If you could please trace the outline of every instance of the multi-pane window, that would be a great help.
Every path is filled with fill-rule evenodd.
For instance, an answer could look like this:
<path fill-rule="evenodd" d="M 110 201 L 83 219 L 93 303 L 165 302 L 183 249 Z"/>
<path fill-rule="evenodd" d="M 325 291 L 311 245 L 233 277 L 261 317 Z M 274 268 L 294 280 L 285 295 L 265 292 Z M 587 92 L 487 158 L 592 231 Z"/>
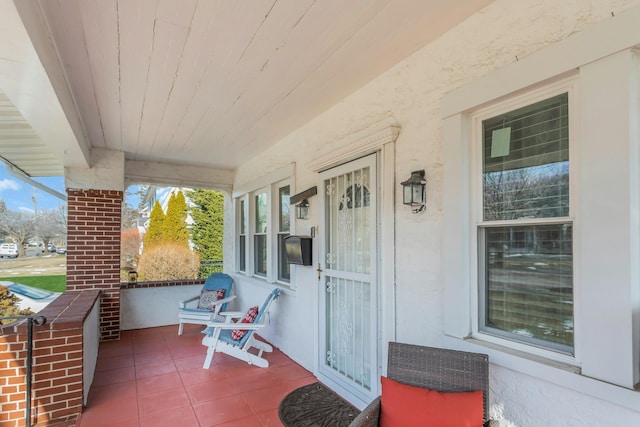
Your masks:
<path fill-rule="evenodd" d="M 267 235 L 268 227 L 267 219 L 268 199 L 266 191 L 254 195 L 254 205 L 255 213 L 254 217 L 255 221 L 254 236 L 254 272 L 256 275 L 263 276 L 267 276 Z"/>
<path fill-rule="evenodd" d="M 236 198 L 237 244 L 237 270 L 251 276 L 257 276 L 271 283 L 276 282 L 286 284 L 290 282 L 290 267 L 286 257 L 284 242 L 291 231 L 290 206 L 291 187 L 288 178 L 246 193 Z"/>
<path fill-rule="evenodd" d="M 279 188 L 278 209 L 278 280 L 286 282 L 289 282 L 290 278 L 290 266 L 287 259 L 284 242 L 290 231 L 290 187 L 287 185 Z"/>
<path fill-rule="evenodd" d="M 239 238 L 238 243 L 239 247 L 238 251 L 239 265 L 239 271 L 246 272 L 246 237 L 247 231 L 246 206 L 246 200 L 239 200 Z"/>
<path fill-rule="evenodd" d="M 573 283 L 573 222 L 570 209 L 569 150 L 569 109 L 568 94 L 564 93 L 527 106 L 482 120 L 482 218 L 478 225 L 480 305 L 479 310 L 479 330 L 484 333 L 573 355 L 574 342 Z"/>

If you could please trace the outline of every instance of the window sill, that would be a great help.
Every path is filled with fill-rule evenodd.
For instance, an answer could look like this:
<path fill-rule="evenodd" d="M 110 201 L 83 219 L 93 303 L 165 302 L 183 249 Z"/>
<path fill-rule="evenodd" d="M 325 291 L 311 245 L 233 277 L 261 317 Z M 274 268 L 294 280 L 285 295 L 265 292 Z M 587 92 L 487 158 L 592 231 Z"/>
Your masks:
<path fill-rule="evenodd" d="M 289 284 L 285 284 L 281 282 L 268 282 L 263 278 L 257 276 L 245 274 L 244 272 L 237 272 L 232 275 L 236 281 L 241 281 L 270 290 L 276 287 L 281 289 L 285 294 L 290 295 L 296 295 L 296 289 Z"/>
<path fill-rule="evenodd" d="M 482 353 L 488 354 L 490 363 L 561 387 L 570 389 L 578 393 L 586 395 L 636 411 L 640 404 L 640 391 L 626 388 L 582 375 L 579 367 L 544 358 L 473 338 L 463 339 L 445 335 L 442 342 L 445 347 L 457 350 Z"/>

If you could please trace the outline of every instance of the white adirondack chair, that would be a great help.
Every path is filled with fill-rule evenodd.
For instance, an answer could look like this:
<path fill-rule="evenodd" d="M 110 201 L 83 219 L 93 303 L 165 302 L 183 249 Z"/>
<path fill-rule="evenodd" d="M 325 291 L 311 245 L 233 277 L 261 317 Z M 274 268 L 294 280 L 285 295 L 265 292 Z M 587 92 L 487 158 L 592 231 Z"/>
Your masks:
<path fill-rule="evenodd" d="M 205 369 L 209 369 L 215 352 L 221 352 L 245 361 L 249 364 L 255 365 L 259 367 L 269 367 L 269 362 L 262 357 L 263 352 L 272 352 L 274 347 L 256 338 L 255 332 L 265 326 L 265 314 L 267 313 L 272 302 L 279 297 L 280 289 L 274 289 L 267 298 L 259 309 L 256 317 L 253 323 L 233 323 L 232 319 L 242 319 L 246 312 L 220 312 L 220 315 L 226 317 L 225 322 L 211 322 L 203 332 L 205 336 L 202 341 L 203 345 L 208 347 L 207 354 L 203 367 Z M 233 330 L 246 330 L 247 332 L 243 337 L 238 340 L 233 339 Z M 252 347 L 258 350 L 258 355 L 254 354 L 247 351 Z"/>
<path fill-rule="evenodd" d="M 202 291 L 213 291 L 224 290 L 223 298 L 215 301 L 215 306 L 213 309 L 209 308 L 198 308 L 198 304 L 194 304 L 202 298 L 203 294 L 197 295 L 187 300 L 179 301 L 179 324 L 178 335 L 182 335 L 183 331 L 183 325 L 187 323 L 205 325 L 217 319 L 220 312 L 226 310 L 227 304 L 236 297 L 232 295 L 233 285 L 233 278 L 227 274 L 221 273 L 214 273 L 206 279 Z"/>

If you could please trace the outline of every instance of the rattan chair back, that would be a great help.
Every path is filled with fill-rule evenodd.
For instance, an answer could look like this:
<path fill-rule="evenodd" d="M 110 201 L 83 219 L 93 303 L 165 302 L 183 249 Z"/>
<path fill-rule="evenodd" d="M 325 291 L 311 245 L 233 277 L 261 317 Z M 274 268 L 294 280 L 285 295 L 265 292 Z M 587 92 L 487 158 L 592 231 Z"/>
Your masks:
<path fill-rule="evenodd" d="M 488 356 L 484 354 L 421 346 L 394 342 L 389 342 L 387 377 L 409 385 L 440 391 L 453 392 L 483 390 L 483 419 L 486 423 L 488 419 L 489 381 L 489 369 Z"/>

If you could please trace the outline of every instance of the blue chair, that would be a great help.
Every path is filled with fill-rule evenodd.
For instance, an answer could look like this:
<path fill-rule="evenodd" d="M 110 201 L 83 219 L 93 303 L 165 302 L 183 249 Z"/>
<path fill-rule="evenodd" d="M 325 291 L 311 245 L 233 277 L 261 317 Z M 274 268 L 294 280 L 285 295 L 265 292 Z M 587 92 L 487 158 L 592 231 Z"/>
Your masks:
<path fill-rule="evenodd" d="M 226 310 L 227 304 L 235 298 L 233 294 L 233 278 L 227 274 L 221 273 L 214 273 L 207 278 L 200 294 L 189 299 L 179 302 L 179 326 L 178 335 L 182 335 L 183 331 L 183 325 L 187 323 L 205 325 L 217 319 L 220 312 Z M 221 300 L 218 296 L 222 296 Z"/>
<path fill-rule="evenodd" d="M 226 317 L 225 322 L 211 322 L 203 332 L 205 336 L 202 341 L 203 345 L 208 347 L 207 354 L 203 367 L 205 369 L 209 369 L 211 363 L 215 352 L 221 352 L 245 361 L 249 364 L 261 367 L 269 367 L 268 361 L 262 357 L 263 352 L 272 352 L 274 347 L 256 338 L 255 331 L 266 326 L 265 319 L 265 315 L 268 311 L 271 303 L 279 297 L 280 289 L 275 288 L 268 296 L 258 311 L 257 315 L 252 323 L 233 323 L 232 319 L 241 319 L 245 316 L 246 312 L 220 312 L 220 315 Z M 242 330 L 247 332 L 239 339 L 233 339 L 234 330 Z M 257 355 L 249 352 L 250 347 L 259 350 Z"/>

